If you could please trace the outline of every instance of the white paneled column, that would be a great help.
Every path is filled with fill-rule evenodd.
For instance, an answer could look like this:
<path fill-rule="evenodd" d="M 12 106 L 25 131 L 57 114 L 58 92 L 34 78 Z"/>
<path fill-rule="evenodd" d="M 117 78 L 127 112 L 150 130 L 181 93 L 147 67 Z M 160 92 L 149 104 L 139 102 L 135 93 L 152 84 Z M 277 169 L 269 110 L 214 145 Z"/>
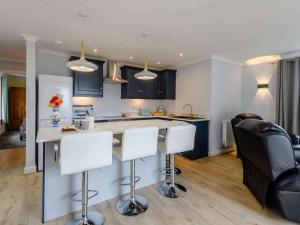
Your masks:
<path fill-rule="evenodd" d="M 39 38 L 34 36 L 26 35 L 22 34 L 21 36 L 26 40 L 26 161 L 24 170 L 24 174 L 36 172 L 36 145 L 35 141 L 36 137 L 36 87 L 37 65 L 37 47 L 36 45 Z"/>

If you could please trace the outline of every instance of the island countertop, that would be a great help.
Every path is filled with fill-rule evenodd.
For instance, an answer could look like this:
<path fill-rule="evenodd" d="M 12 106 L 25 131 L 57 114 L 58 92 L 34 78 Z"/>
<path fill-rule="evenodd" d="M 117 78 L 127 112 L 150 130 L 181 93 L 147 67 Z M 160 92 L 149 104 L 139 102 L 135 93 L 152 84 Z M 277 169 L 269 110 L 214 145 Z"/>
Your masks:
<path fill-rule="evenodd" d="M 158 119 L 149 119 L 147 120 L 142 120 L 118 121 L 114 122 L 96 123 L 94 128 L 93 129 L 71 132 L 62 132 L 60 127 L 54 128 L 53 127 L 39 128 L 36 141 L 38 143 L 57 141 L 59 141 L 63 136 L 67 135 L 71 135 L 75 133 L 81 133 L 79 132 L 89 133 L 103 131 L 110 131 L 114 133 L 112 134 L 119 134 L 123 133 L 126 129 L 131 128 L 139 128 L 144 127 L 155 126 L 159 128 L 160 129 L 165 129 L 174 126 L 178 126 L 188 124 L 187 122 L 181 121 L 170 121 Z"/>

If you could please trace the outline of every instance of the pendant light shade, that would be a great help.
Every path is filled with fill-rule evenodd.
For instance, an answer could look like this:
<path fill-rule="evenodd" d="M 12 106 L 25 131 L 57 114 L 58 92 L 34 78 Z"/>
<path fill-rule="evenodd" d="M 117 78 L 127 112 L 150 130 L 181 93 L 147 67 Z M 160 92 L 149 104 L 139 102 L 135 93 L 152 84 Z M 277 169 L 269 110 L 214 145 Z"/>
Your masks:
<path fill-rule="evenodd" d="M 139 72 L 134 75 L 135 77 L 135 78 L 143 80 L 148 80 L 155 79 L 157 76 L 158 75 L 152 72 L 148 71 L 148 60 L 146 56 L 145 61 L 145 66 L 143 71 Z"/>
<path fill-rule="evenodd" d="M 82 72 L 90 72 L 94 71 L 98 69 L 98 66 L 86 60 L 84 56 L 84 42 L 82 41 L 81 40 L 80 58 L 80 59 L 72 61 L 67 62 L 66 65 L 66 66 L 72 70 Z"/>

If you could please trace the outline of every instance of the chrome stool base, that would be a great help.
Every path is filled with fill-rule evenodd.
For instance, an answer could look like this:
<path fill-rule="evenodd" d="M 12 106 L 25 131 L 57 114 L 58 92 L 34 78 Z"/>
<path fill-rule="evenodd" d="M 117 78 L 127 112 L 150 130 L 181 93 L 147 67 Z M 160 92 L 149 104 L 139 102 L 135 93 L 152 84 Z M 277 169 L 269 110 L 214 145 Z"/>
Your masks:
<path fill-rule="evenodd" d="M 148 209 L 149 205 L 148 201 L 145 197 L 137 195 L 134 196 L 135 200 L 132 200 L 132 199 L 129 195 L 117 201 L 116 206 L 116 210 L 121 214 L 127 216 L 136 216 L 143 213 Z"/>
<path fill-rule="evenodd" d="M 180 198 L 185 196 L 187 191 L 185 187 L 179 184 L 175 183 L 173 187 L 172 184 L 168 182 L 169 183 L 164 183 L 159 186 L 158 190 L 160 193 L 162 195 L 169 198 Z"/>
<path fill-rule="evenodd" d="M 82 214 L 76 214 L 76 216 L 65 224 L 66 225 L 103 225 L 105 220 L 103 215 L 101 213 L 94 211 L 88 211 L 88 221 L 86 222 L 83 221 Z"/>

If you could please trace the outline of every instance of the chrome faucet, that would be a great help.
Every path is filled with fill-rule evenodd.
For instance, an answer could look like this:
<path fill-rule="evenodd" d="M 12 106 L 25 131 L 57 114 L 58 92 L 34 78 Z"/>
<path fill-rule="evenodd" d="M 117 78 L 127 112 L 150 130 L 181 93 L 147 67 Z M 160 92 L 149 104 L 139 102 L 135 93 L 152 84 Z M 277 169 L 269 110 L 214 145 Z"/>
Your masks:
<path fill-rule="evenodd" d="M 185 104 L 183 107 L 183 109 L 184 111 L 186 107 L 190 107 L 190 117 L 192 118 L 193 117 L 193 113 L 192 106 L 189 104 Z"/>

